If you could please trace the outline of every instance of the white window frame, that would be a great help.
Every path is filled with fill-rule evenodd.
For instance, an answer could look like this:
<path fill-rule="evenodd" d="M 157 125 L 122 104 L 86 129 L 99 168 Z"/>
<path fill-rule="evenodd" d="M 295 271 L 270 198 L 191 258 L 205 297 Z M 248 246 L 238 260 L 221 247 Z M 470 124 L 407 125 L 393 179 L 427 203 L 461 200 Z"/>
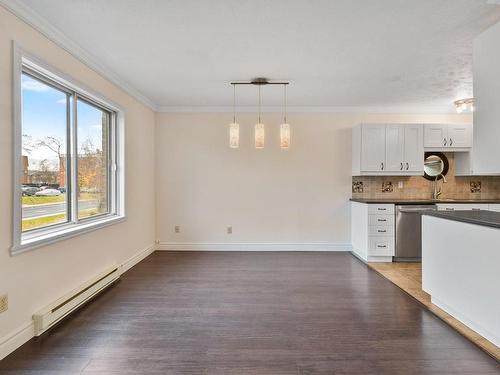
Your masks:
<path fill-rule="evenodd" d="M 121 222 L 126 220 L 125 205 L 125 110 L 120 106 L 51 66 L 22 49 L 17 43 L 13 42 L 13 179 L 13 239 L 10 251 L 14 255 L 59 241 Z M 24 68 L 34 72 L 47 80 L 75 93 L 84 100 L 94 104 L 110 112 L 110 149 L 109 171 L 113 174 L 109 177 L 108 190 L 109 199 L 108 206 L 109 213 L 79 220 L 75 203 L 77 199 L 76 194 L 77 181 L 76 174 L 77 150 L 74 118 L 70 126 L 71 139 L 66 140 L 71 143 L 71 181 L 67 188 L 72 188 L 72 200 L 66 203 L 71 206 L 72 217 L 68 218 L 68 222 L 53 225 L 38 229 L 22 232 L 22 189 L 21 185 L 22 173 L 22 96 L 21 78 Z M 72 104 L 76 107 L 76 101 Z"/>

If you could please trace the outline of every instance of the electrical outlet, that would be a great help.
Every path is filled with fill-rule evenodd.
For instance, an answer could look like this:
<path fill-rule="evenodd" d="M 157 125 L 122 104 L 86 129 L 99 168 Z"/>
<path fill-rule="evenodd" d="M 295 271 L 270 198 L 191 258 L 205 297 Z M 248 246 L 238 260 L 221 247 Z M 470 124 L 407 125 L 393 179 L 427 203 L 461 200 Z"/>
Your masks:
<path fill-rule="evenodd" d="M 227 234 L 232 234 L 233 232 L 232 226 L 228 226 L 227 229 Z"/>
<path fill-rule="evenodd" d="M 404 185 L 403 181 L 399 181 L 398 184 L 398 188 L 401 189 L 405 186 Z"/>
<path fill-rule="evenodd" d="M 0 295 L 0 313 L 2 313 L 8 310 L 8 295 L 6 294 L 2 295 Z"/>
<path fill-rule="evenodd" d="M 177 224 L 174 228 L 174 232 L 176 233 L 180 233 L 180 226 L 178 225 Z"/>

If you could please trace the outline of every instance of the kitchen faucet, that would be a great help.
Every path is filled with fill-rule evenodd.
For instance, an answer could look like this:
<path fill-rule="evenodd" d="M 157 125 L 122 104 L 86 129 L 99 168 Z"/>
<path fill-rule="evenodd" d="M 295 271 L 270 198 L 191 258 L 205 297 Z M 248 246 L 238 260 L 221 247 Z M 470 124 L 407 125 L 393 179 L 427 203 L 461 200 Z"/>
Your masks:
<path fill-rule="evenodd" d="M 438 190 L 438 180 L 439 176 L 441 176 L 443 180 L 443 184 L 444 183 L 448 182 L 443 174 L 439 174 L 437 175 L 436 176 L 434 182 L 432 198 L 433 200 L 437 200 L 442 193 L 442 189 L 440 187 Z"/>

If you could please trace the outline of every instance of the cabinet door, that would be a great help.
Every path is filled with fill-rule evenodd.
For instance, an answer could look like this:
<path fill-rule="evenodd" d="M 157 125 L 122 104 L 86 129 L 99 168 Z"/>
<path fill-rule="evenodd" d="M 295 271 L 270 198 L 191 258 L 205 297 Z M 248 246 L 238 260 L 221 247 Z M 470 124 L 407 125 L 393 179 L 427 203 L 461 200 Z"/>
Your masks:
<path fill-rule="evenodd" d="M 448 125 L 448 145 L 451 147 L 472 147 L 472 125 Z"/>
<path fill-rule="evenodd" d="M 402 171 L 405 167 L 403 162 L 404 156 L 404 126 L 400 125 L 387 125 L 386 127 L 385 140 L 386 138 L 385 145 L 386 146 L 385 153 L 385 159 L 386 165 L 384 170 L 389 171 Z"/>
<path fill-rule="evenodd" d="M 385 168 L 385 125 L 363 125 L 362 129 L 361 144 L 361 171 L 383 171 Z"/>
<path fill-rule="evenodd" d="M 404 129 L 404 156 L 403 160 L 404 164 L 404 170 L 407 171 L 417 172 L 422 171 L 423 173 L 424 159 L 423 136 L 423 125 L 407 125 Z"/>
<path fill-rule="evenodd" d="M 429 124 L 424 126 L 424 147 L 440 148 L 448 146 L 448 125 L 444 124 Z"/>

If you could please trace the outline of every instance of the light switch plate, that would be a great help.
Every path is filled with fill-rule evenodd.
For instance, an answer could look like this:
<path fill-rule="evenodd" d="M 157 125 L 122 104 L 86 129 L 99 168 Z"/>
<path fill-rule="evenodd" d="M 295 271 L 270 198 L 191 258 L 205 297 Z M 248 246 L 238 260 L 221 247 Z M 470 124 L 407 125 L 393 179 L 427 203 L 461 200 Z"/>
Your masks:
<path fill-rule="evenodd" d="M 0 313 L 2 313 L 8 310 L 8 295 L 6 294 L 2 295 L 0 295 Z"/>

